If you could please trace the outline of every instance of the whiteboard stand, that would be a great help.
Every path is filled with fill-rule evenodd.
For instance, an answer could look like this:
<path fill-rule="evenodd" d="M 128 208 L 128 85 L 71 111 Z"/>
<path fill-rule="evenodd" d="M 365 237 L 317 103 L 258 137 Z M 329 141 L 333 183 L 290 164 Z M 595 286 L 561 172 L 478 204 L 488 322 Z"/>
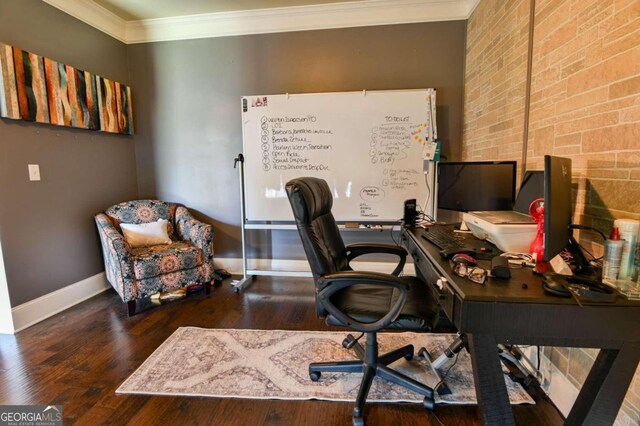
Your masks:
<path fill-rule="evenodd" d="M 239 171 L 240 187 L 241 209 L 241 235 L 242 251 L 243 273 L 243 277 L 238 280 L 233 280 L 231 283 L 234 288 L 234 292 L 237 293 L 242 289 L 251 284 L 251 283 L 255 275 L 247 275 L 246 239 L 245 216 L 245 205 L 244 182 L 244 157 L 241 152 L 234 160 L 234 169 L 240 163 Z"/>
<path fill-rule="evenodd" d="M 248 263 L 246 245 L 246 235 L 247 229 L 266 229 L 273 230 L 282 229 L 293 230 L 297 229 L 296 224 L 278 225 L 257 225 L 247 224 L 245 205 L 245 190 L 244 167 L 244 157 L 241 152 L 234 160 L 234 169 L 240 162 L 239 172 L 241 207 L 241 232 L 242 254 L 242 265 L 243 277 L 238 280 L 234 280 L 231 282 L 234 292 L 238 293 L 243 289 L 250 285 L 255 277 L 259 275 L 295 277 L 312 277 L 312 273 L 304 271 L 295 271 L 255 270 L 248 269 Z"/>

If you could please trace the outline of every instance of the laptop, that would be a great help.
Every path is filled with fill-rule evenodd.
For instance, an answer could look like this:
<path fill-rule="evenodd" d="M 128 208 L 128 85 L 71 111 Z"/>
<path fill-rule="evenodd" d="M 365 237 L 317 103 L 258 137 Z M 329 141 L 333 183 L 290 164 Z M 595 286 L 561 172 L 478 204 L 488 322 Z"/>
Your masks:
<path fill-rule="evenodd" d="M 536 199 L 544 196 L 544 171 L 527 171 L 524 177 L 517 196 L 512 210 L 496 211 L 473 211 L 469 213 L 492 224 L 534 224 L 535 222 L 529 213 L 530 204 Z"/>

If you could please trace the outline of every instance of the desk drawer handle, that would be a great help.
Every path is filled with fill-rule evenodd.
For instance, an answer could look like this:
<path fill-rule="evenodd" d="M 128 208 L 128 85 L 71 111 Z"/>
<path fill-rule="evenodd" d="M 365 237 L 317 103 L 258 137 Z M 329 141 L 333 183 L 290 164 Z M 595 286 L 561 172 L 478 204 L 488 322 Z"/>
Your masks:
<path fill-rule="evenodd" d="M 436 286 L 441 290 L 443 290 L 447 282 L 446 278 L 442 277 L 440 277 L 436 282 Z"/>

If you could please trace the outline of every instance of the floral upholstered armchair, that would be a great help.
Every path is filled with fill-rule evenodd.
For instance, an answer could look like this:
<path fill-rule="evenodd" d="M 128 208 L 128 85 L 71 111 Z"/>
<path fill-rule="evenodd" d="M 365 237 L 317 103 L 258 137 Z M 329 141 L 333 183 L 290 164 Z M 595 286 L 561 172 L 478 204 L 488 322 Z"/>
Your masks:
<path fill-rule="evenodd" d="M 153 200 L 140 200 L 121 203 L 110 207 L 103 213 L 96 214 L 95 219 L 101 239 L 107 279 L 128 306 L 129 316 L 135 314 L 137 299 L 145 298 L 157 293 L 203 283 L 208 295 L 214 275 L 213 256 L 213 227 L 195 219 L 183 205 Z M 139 224 L 155 222 L 165 218 L 168 222 L 168 233 L 171 243 L 133 248 L 123 235 L 120 224 Z"/>

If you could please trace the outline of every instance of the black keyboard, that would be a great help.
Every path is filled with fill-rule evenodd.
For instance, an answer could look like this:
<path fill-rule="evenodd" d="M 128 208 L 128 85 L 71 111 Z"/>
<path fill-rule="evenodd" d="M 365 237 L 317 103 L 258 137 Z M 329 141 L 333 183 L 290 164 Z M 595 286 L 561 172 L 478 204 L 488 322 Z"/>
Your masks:
<path fill-rule="evenodd" d="M 455 238 L 451 229 L 450 228 L 444 229 L 436 227 L 433 227 L 423 233 L 422 237 L 429 241 L 438 247 L 442 250 L 446 250 L 452 248 L 461 248 L 465 247 L 465 243 Z"/>

